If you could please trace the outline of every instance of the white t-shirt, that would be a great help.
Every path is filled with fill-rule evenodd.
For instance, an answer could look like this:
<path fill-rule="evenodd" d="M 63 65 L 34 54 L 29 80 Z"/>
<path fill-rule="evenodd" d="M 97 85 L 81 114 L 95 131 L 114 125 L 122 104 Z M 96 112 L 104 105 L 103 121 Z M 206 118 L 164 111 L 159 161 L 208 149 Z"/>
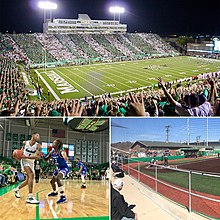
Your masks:
<path fill-rule="evenodd" d="M 175 110 L 178 115 L 183 116 L 196 116 L 203 117 L 212 116 L 213 114 L 213 113 L 210 103 L 206 101 L 207 102 L 205 102 L 201 105 L 197 107 L 186 109 L 180 104 L 181 103 L 176 102 Z"/>

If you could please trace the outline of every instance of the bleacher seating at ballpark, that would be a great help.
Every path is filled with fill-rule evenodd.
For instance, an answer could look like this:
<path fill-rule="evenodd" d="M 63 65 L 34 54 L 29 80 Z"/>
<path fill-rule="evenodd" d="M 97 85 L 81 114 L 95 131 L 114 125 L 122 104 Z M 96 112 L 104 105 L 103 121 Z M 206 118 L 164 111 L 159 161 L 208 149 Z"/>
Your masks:
<path fill-rule="evenodd" d="M 176 50 L 166 43 L 156 34 L 149 33 L 149 34 L 66 34 L 0 34 L 0 44 L 1 48 L 0 61 L 0 77 L 1 81 L 0 88 L 0 112 L 1 116 L 68 116 L 154 116 L 205 116 L 220 115 L 218 96 L 220 90 L 219 81 L 220 72 L 208 73 L 201 74 L 197 76 L 167 83 L 159 79 L 160 88 L 154 88 L 150 87 L 142 92 L 120 94 L 116 97 L 112 97 L 111 94 L 104 94 L 97 98 L 92 98 L 92 100 L 81 100 L 80 102 L 76 100 L 46 101 L 43 95 L 48 91 L 43 91 L 42 87 L 33 81 L 32 86 L 36 89 L 39 99 L 38 101 L 31 101 L 26 88 L 20 71 L 16 65 L 16 61 L 22 61 L 26 64 L 27 71 L 30 64 L 40 64 L 46 55 L 47 62 L 61 61 L 69 61 L 73 64 L 80 63 L 75 60 L 80 60 L 96 58 L 104 58 L 113 60 L 120 56 L 124 57 L 128 60 L 133 56 L 139 56 L 149 54 L 156 54 L 159 56 L 172 56 L 178 54 Z M 192 108 L 200 110 L 192 111 Z M 143 102 L 138 100 L 143 98 Z M 45 54 L 42 51 L 45 50 Z"/>

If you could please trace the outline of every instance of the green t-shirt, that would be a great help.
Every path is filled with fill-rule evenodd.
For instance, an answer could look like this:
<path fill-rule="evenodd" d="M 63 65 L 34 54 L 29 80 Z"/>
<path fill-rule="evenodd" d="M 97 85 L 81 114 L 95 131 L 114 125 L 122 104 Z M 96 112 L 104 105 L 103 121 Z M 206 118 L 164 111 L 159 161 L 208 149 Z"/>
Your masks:
<path fill-rule="evenodd" d="M 163 108 L 167 102 L 165 101 L 163 102 L 159 102 L 160 106 Z"/>
<path fill-rule="evenodd" d="M 203 93 L 206 98 L 208 97 L 208 90 L 206 89 L 205 88 Z"/>
<path fill-rule="evenodd" d="M 8 175 L 12 175 L 13 173 L 10 169 L 9 167 L 8 169 L 4 170 L 4 174 Z"/>
<path fill-rule="evenodd" d="M 9 168 L 9 165 L 7 164 L 3 164 L 3 166 L 5 170 Z"/>
<path fill-rule="evenodd" d="M 122 107 L 120 109 L 119 107 L 119 112 L 121 112 L 123 116 L 125 116 L 127 111 Z"/>

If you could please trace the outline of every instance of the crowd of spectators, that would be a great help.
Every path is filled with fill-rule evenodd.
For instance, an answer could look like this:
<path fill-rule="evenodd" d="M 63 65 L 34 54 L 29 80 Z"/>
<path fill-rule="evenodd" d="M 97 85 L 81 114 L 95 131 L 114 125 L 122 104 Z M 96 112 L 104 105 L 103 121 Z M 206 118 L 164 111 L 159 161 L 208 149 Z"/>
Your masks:
<path fill-rule="evenodd" d="M 151 54 L 170 54 L 168 55 L 178 54 L 177 51 L 166 43 L 156 34 L 137 34 L 139 33 L 131 34 L 47 34 L 36 33 L 32 34 L 0 34 L 0 47 L 6 50 L 5 54 L 12 54 L 8 49 L 12 49 L 13 53 L 13 56 L 16 56 L 16 60 L 24 60 L 29 64 L 40 64 L 44 63 L 46 58 L 46 62 L 69 62 L 74 64 L 77 63 L 79 64 L 78 59 L 82 59 L 86 60 L 91 59 L 105 60 L 107 58 L 113 60 L 118 57 L 129 57 L 139 55 L 148 56 Z"/>
<path fill-rule="evenodd" d="M 20 47 L 19 47 L 18 43 L 17 43 L 8 35 L 4 35 L 0 33 L 0 45 L 1 53 L 0 53 L 2 57 L 7 58 L 15 62 L 23 60 L 21 61 L 24 61 L 26 65 L 27 64 L 31 61 L 30 60 L 23 49 Z"/>
<path fill-rule="evenodd" d="M 123 187 L 126 183 L 123 178 L 125 177 L 124 172 L 120 167 L 120 164 L 119 164 L 114 161 L 112 161 L 111 166 L 111 180 L 110 184 L 111 190 L 111 219 L 118 220 L 126 219 L 133 220 L 137 220 L 138 218 L 138 214 L 133 211 L 133 210 L 136 205 L 132 204 L 130 206 L 126 201 L 124 197 L 123 193 L 121 193 Z"/>
<path fill-rule="evenodd" d="M 103 45 L 94 39 L 92 35 L 82 35 L 82 36 L 85 41 L 86 42 L 90 45 L 91 45 L 93 51 L 96 51 L 97 54 L 99 54 L 99 56 L 104 57 L 112 57 L 112 54 L 106 49 L 105 49 L 104 45 Z"/>
<path fill-rule="evenodd" d="M 12 166 L 10 162 L 1 161 L 0 166 L 0 187 L 8 186 L 9 185 L 14 184 L 25 179 L 25 175 L 23 174 L 22 173 L 21 169 L 20 162 L 18 161 Z M 87 179 L 90 180 L 108 180 L 109 178 L 109 169 L 108 165 L 104 166 L 104 165 L 100 167 L 100 165 L 89 164 L 85 164 L 87 168 Z M 44 179 L 49 178 L 53 175 L 55 167 L 55 164 L 51 163 L 44 163 L 44 161 L 43 161 L 38 162 L 38 163 L 40 167 L 40 178 Z M 77 170 L 78 172 L 78 168 L 75 164 L 74 166 L 70 168 L 71 172 L 67 175 L 66 179 L 80 179 L 80 175 L 78 175 Z M 36 168 L 37 164 L 36 162 L 35 167 Z M 35 170 L 36 173 L 36 169 Z"/>
<path fill-rule="evenodd" d="M 64 35 L 56 34 L 55 36 L 58 38 L 61 43 L 67 47 L 74 56 L 73 58 L 75 59 L 79 59 L 82 58 L 87 59 L 89 58 L 87 54 L 71 39 L 73 38 L 72 35 Z"/>
<path fill-rule="evenodd" d="M 165 83 L 162 79 L 158 79 L 158 85 L 151 86 L 142 91 L 138 90 L 132 93 L 125 92 L 113 97 L 110 93 L 106 93 L 98 97 L 86 98 L 79 100 L 70 100 L 70 99 L 55 101 L 46 100 L 45 95 L 49 91 L 44 91 L 40 85 L 32 80 L 32 86 L 36 89 L 39 100 L 32 101 L 28 95 L 28 91 L 16 64 L 19 59 L 24 60 L 28 63 L 32 59 L 38 62 L 42 59 L 40 51 L 43 47 L 47 51 L 48 59 L 53 60 L 61 61 L 65 59 L 88 58 L 101 56 L 132 55 L 136 53 L 150 53 L 173 54 L 177 53 L 157 35 L 153 34 L 146 34 L 92 35 L 79 35 L 75 34 L 65 35 L 30 34 L 26 36 L 21 34 L 17 35 L 4 35 L 0 34 L 1 47 L 5 47 L 5 53 L 0 55 L 0 115 L 3 116 L 216 116 L 220 116 L 219 97 L 220 87 L 219 82 L 220 72 L 211 72 L 192 77 Z M 16 50 L 19 57 L 13 55 Z M 30 45 L 33 45 L 33 51 L 30 50 Z M 14 52 L 6 52 L 12 49 Z M 26 55 L 27 59 L 23 59 Z"/>
<path fill-rule="evenodd" d="M 216 72 L 200 74 L 195 77 L 187 78 L 170 82 L 164 83 L 162 79 L 158 79 L 158 87 L 150 87 L 143 91 L 132 93 L 121 94 L 116 97 L 112 97 L 110 93 L 106 93 L 99 97 L 93 97 L 89 101 L 86 97 L 81 100 L 71 100 L 69 99 L 49 102 L 44 100 L 44 92 L 39 84 L 33 84 L 38 92 L 39 100 L 37 101 L 31 101 L 29 97 L 20 73 L 15 63 L 7 59 L 1 59 L 0 70 L 0 77 L 1 81 L 0 88 L 0 115 L 3 116 L 219 116 L 220 114 L 219 100 L 220 88 L 219 80 L 220 76 L 220 72 Z"/>
<path fill-rule="evenodd" d="M 4 187 L 19 182 L 18 172 L 16 168 L 15 168 L 9 163 L 4 162 L 6 161 L 1 161 L 0 166 L 0 187 Z"/>
<path fill-rule="evenodd" d="M 71 36 L 71 40 L 79 47 L 77 48 L 82 48 L 80 49 L 84 52 L 83 56 L 80 57 L 83 58 L 91 58 L 89 59 L 93 58 L 97 58 L 101 57 L 101 53 L 100 55 L 95 49 L 94 51 L 92 43 L 93 42 L 89 43 L 84 39 L 83 35 L 77 35 L 71 34 L 73 35 L 69 35 Z"/>
<path fill-rule="evenodd" d="M 109 178 L 109 170 L 108 165 L 104 166 L 103 166 L 92 164 L 85 163 L 85 165 L 87 169 L 87 177 L 85 177 L 89 180 L 108 180 Z M 40 175 L 43 179 L 47 178 L 53 174 L 55 168 L 55 164 L 51 163 L 44 163 L 42 160 L 40 163 L 41 171 Z M 70 172 L 67 176 L 66 179 L 78 179 L 78 181 L 81 177 L 79 173 L 78 175 L 78 170 L 79 170 L 78 166 L 73 162 L 71 167 L 70 168 Z"/>
<path fill-rule="evenodd" d="M 115 53 L 116 56 L 129 56 L 134 55 L 130 49 L 126 47 L 122 41 L 120 41 L 120 39 L 115 37 L 114 35 L 107 35 L 106 38 L 108 41 L 109 43 L 110 41 L 111 45 L 115 45 L 114 46 L 118 52 Z M 136 52 L 137 54 L 137 51 Z"/>
<path fill-rule="evenodd" d="M 35 34 L 38 41 L 42 44 L 43 48 L 44 48 L 54 57 L 56 61 L 69 60 L 74 60 L 75 58 L 75 56 L 69 51 L 67 47 L 62 44 L 56 37 L 55 35 L 41 34 Z"/>
<path fill-rule="evenodd" d="M 24 83 L 21 77 L 21 75 L 15 62 L 12 61 L 7 59 L 2 59 L 0 57 L 0 96 L 1 94 L 0 104 L 1 114 L 2 116 L 7 115 L 16 115 L 18 110 L 19 104 L 19 100 L 25 101 L 27 98 L 27 94 L 25 91 L 24 87 Z"/>

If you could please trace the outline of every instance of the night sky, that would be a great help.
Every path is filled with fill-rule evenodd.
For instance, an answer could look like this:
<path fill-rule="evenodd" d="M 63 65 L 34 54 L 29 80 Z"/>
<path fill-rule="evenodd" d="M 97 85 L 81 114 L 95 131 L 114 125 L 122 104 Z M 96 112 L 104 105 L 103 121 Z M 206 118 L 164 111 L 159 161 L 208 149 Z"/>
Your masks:
<path fill-rule="evenodd" d="M 87 13 L 93 19 L 113 19 L 113 15 L 108 12 L 110 6 L 118 5 L 124 7 L 126 11 L 121 18 L 122 23 L 127 23 L 129 32 L 151 32 L 163 35 L 174 34 L 199 34 L 220 35 L 220 0 L 211 0 L 207 1 L 197 0 L 116 0 L 52 0 L 58 4 L 58 9 L 53 12 L 53 18 L 77 18 L 79 13 Z M 0 32 L 5 33 L 7 29 L 11 34 L 14 30 L 17 33 L 26 33 L 30 31 L 35 32 L 42 32 L 43 15 L 43 11 L 37 7 L 38 0 L 0 0 Z"/>

